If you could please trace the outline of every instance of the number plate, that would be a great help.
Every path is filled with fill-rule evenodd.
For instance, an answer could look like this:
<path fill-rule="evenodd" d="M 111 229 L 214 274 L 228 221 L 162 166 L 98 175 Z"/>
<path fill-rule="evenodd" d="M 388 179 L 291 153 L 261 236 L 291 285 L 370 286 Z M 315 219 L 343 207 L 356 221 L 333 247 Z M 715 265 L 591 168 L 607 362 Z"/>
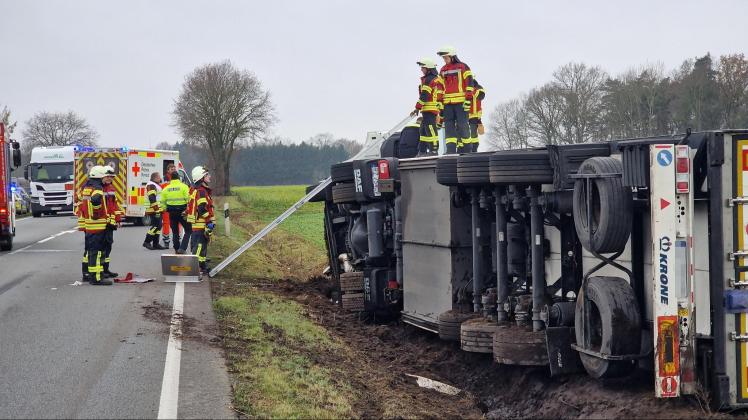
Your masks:
<path fill-rule="evenodd" d="M 51 207 L 50 209 L 54 211 L 57 211 L 62 210 L 62 207 L 57 206 L 55 207 Z"/>

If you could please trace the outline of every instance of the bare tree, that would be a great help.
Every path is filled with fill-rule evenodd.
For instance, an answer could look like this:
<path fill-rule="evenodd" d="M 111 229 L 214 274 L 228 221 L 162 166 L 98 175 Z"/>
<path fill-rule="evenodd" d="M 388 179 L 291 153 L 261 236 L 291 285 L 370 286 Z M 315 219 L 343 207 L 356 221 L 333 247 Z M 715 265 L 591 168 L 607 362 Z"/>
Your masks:
<path fill-rule="evenodd" d="M 57 113 L 41 112 L 36 114 L 26 122 L 26 126 L 23 132 L 23 147 L 28 150 L 34 147 L 41 146 L 67 146 L 72 145 L 93 146 L 97 145 L 98 134 L 83 118 L 72 111 L 64 113 Z"/>
<path fill-rule="evenodd" d="M 348 157 L 352 157 L 358 153 L 363 148 L 363 144 L 357 141 L 349 139 L 343 138 L 339 138 L 335 140 L 334 145 L 339 145 L 343 147 Z"/>
<path fill-rule="evenodd" d="M 175 150 L 175 145 L 172 144 L 166 141 L 162 141 L 158 143 L 157 143 L 155 147 L 155 149 L 160 150 Z"/>
<path fill-rule="evenodd" d="M 599 67 L 589 67 L 583 63 L 569 63 L 556 70 L 553 75 L 554 79 L 553 84 L 563 99 L 563 107 L 560 142 L 570 144 L 589 142 L 600 133 L 603 87 L 608 75 Z"/>
<path fill-rule="evenodd" d="M 554 84 L 547 84 L 541 87 L 531 90 L 524 104 L 524 108 L 527 113 L 527 127 L 530 137 L 543 144 L 558 144 L 562 142 L 561 129 L 564 117 L 564 100 L 560 90 Z"/>
<path fill-rule="evenodd" d="M 486 138 L 486 142 L 491 149 L 504 150 L 526 148 L 532 146 L 528 126 L 528 113 L 524 105 L 524 99 L 516 99 L 511 101 L 497 105 L 489 116 L 488 129 Z"/>
<path fill-rule="evenodd" d="M 721 56 L 717 68 L 717 81 L 720 93 L 720 99 L 722 110 L 722 121 L 723 127 L 736 128 L 741 122 L 740 110 L 745 107 L 745 101 L 748 97 L 748 61 L 742 53 L 730 55 Z"/>
<path fill-rule="evenodd" d="M 15 129 L 17 122 L 11 122 L 11 112 L 7 106 L 3 106 L 0 110 L 0 122 L 4 123 L 6 131 L 11 135 Z"/>
<path fill-rule="evenodd" d="M 236 69 L 230 61 L 201 66 L 187 76 L 179 96 L 175 101 L 173 112 L 176 126 L 186 143 L 205 146 L 211 155 L 211 161 L 215 164 L 216 188 L 219 193 L 226 194 L 230 192 L 229 177 L 231 159 L 236 145 L 246 140 L 258 140 L 274 121 L 274 109 L 270 99 L 270 93 L 264 90 L 258 78 L 249 71 Z"/>

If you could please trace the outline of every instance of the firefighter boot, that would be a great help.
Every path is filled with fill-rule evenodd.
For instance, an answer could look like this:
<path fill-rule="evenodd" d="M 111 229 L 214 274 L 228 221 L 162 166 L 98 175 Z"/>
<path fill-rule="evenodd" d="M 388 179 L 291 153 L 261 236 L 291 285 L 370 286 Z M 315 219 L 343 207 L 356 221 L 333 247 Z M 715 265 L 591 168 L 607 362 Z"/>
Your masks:
<path fill-rule="evenodd" d="M 169 248 L 164 246 L 160 245 L 159 239 L 159 235 L 153 235 L 152 240 L 152 247 L 148 249 L 158 250 L 162 250 L 167 249 Z"/>
<path fill-rule="evenodd" d="M 115 272 L 111 272 L 109 269 L 109 263 L 104 263 L 103 266 L 104 270 L 102 273 L 102 278 L 116 278 L 119 274 Z"/>
<path fill-rule="evenodd" d="M 92 278 L 90 282 L 91 285 L 106 285 L 106 286 L 114 284 L 113 283 L 113 282 L 107 278 L 103 278 L 103 275 L 102 278 L 100 280 L 96 280 Z"/>
<path fill-rule="evenodd" d="M 148 234 L 147 234 L 142 246 L 150 250 L 153 250 L 154 248 L 152 244 L 152 243 L 154 240 L 154 235 Z"/>

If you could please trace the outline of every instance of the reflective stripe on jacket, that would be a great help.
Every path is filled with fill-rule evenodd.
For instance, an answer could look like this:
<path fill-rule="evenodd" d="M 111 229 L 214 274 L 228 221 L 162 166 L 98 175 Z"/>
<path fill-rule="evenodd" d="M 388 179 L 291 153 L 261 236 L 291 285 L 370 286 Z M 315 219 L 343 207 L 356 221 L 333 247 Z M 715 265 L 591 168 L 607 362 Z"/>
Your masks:
<path fill-rule="evenodd" d="M 475 88 L 470 110 L 469 113 L 469 118 L 472 119 L 476 118 L 478 119 L 482 118 L 482 101 L 485 97 L 485 91 L 481 85 L 476 82 L 475 84 Z"/>
<path fill-rule="evenodd" d="M 440 71 L 440 75 L 444 83 L 444 104 L 451 104 L 462 103 L 467 100 L 472 100 L 473 93 L 472 78 L 472 73 L 469 67 L 463 62 L 445 64 Z"/>
<path fill-rule="evenodd" d="M 419 86 L 419 99 L 415 107 L 422 112 L 431 112 L 437 114 L 443 109 L 444 91 L 444 87 L 443 80 L 434 71 L 421 78 L 421 83 Z"/>
<path fill-rule="evenodd" d="M 103 188 L 93 183 L 88 183 L 83 189 L 81 193 L 81 200 L 79 206 L 79 210 L 83 216 L 85 229 L 86 233 L 96 233 L 104 231 L 109 221 L 109 214 Z"/>
<path fill-rule="evenodd" d="M 190 194 L 190 188 L 178 179 L 170 181 L 166 188 L 163 189 L 160 200 L 162 208 L 168 209 L 168 207 L 186 206 L 189 200 Z"/>
<path fill-rule="evenodd" d="M 155 214 L 161 212 L 160 203 L 162 188 L 160 185 L 152 181 L 148 181 L 146 188 L 146 193 L 149 203 L 149 205 L 146 210 L 146 214 Z"/>
<path fill-rule="evenodd" d="M 211 189 L 202 184 L 192 189 L 191 194 L 190 201 L 188 205 L 187 216 L 187 221 L 192 224 L 192 230 L 204 230 L 207 223 L 215 221 L 213 205 L 211 194 Z"/>

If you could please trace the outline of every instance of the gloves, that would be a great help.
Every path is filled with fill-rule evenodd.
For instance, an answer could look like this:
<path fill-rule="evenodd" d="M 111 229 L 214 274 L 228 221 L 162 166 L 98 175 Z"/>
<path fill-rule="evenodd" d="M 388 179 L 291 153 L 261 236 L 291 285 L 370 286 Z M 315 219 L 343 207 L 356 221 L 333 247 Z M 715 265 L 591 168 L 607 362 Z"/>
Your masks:
<path fill-rule="evenodd" d="M 414 117 L 418 115 L 419 111 L 418 109 L 414 109 L 410 114 L 411 117 Z"/>
<path fill-rule="evenodd" d="M 215 229 L 215 224 L 214 222 L 210 222 L 206 224 L 206 228 L 211 231 Z"/>
<path fill-rule="evenodd" d="M 467 112 L 469 112 L 469 111 L 471 107 L 471 101 L 469 100 L 465 100 L 463 103 L 463 110 Z"/>

